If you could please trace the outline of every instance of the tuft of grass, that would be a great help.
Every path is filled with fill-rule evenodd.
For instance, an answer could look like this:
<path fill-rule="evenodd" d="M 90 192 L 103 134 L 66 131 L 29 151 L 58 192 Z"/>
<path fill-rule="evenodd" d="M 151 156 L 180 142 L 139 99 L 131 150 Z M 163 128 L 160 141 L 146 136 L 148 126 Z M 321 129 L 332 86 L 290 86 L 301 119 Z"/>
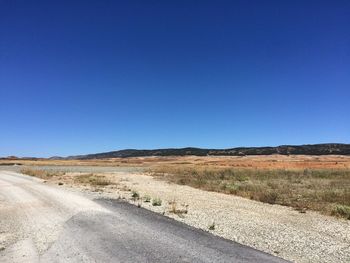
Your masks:
<path fill-rule="evenodd" d="M 213 223 L 209 225 L 208 229 L 211 230 L 215 230 L 216 226 L 214 221 Z"/>
<path fill-rule="evenodd" d="M 143 201 L 148 203 L 151 202 L 151 197 L 149 195 L 145 195 L 143 199 L 145 200 Z"/>
<path fill-rule="evenodd" d="M 132 195 L 131 195 L 134 200 L 138 200 L 140 197 L 139 193 L 137 191 L 133 190 L 132 191 Z"/>
<path fill-rule="evenodd" d="M 105 176 L 92 174 L 93 173 L 88 173 L 90 174 L 84 174 L 74 177 L 75 182 L 82 184 L 84 184 L 94 186 L 106 186 L 112 184 L 110 180 L 108 180 Z"/>
<path fill-rule="evenodd" d="M 276 204 L 277 199 L 278 197 L 278 193 L 274 191 L 268 191 L 270 192 L 261 193 L 259 197 L 259 201 L 271 204 Z"/>
<path fill-rule="evenodd" d="M 350 220 L 350 206 L 342 205 L 337 205 L 333 208 L 332 213 L 333 215 L 342 217 Z"/>
<path fill-rule="evenodd" d="M 241 168 L 227 168 L 204 165 L 182 165 L 180 166 L 168 165 L 155 167 L 151 168 L 151 174 L 164 180 L 182 185 L 187 185 L 204 190 L 236 195 L 254 200 L 271 204 L 278 204 L 292 207 L 303 212 L 310 210 L 318 211 L 325 214 L 332 215 L 339 214 L 343 212 L 334 212 L 334 207 L 338 205 L 350 207 L 350 168 L 336 169 L 263 169 Z"/>
<path fill-rule="evenodd" d="M 152 201 L 152 205 L 155 206 L 161 206 L 162 204 L 162 200 L 159 198 L 154 198 Z"/>
<path fill-rule="evenodd" d="M 177 200 L 172 200 L 174 201 L 169 202 L 170 207 L 169 212 L 177 215 L 181 217 L 183 217 L 183 215 L 188 213 L 188 205 L 183 205 L 180 207 L 178 207 L 178 205 L 176 201 Z"/>

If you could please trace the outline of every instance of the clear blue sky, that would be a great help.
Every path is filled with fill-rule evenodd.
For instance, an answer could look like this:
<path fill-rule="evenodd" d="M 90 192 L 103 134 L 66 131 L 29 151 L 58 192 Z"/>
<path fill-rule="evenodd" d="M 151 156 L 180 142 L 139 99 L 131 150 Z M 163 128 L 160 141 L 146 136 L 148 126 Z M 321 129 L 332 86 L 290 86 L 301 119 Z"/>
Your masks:
<path fill-rule="evenodd" d="M 223 148 L 239 146 L 253 146 L 334 142 L 350 143 L 350 1 L 160 1 L 6 1 L 0 0 L 0 155 L 37 156 L 68 155 L 131 148 L 183 147 L 188 146 Z"/>

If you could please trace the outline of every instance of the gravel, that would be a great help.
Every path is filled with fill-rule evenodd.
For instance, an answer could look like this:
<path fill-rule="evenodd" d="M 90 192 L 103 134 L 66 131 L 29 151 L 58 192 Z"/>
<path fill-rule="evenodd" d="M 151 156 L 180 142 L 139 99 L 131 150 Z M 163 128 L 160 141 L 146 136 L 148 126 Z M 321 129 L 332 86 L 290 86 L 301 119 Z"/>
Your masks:
<path fill-rule="evenodd" d="M 134 204 L 165 215 L 194 227 L 199 228 L 217 235 L 295 262 L 350 262 L 350 220 L 340 219 L 309 211 L 305 213 L 300 213 L 288 207 L 267 204 L 231 195 L 205 191 L 185 186 L 173 184 L 158 180 L 145 174 L 141 174 L 142 170 L 135 170 L 131 167 L 112 167 L 65 167 L 54 168 L 61 171 L 84 172 L 104 172 L 108 178 L 118 184 L 111 185 L 98 189 L 91 187 L 75 185 L 73 188 L 85 191 L 97 197 L 122 198 Z M 141 200 L 131 200 L 131 190 L 138 191 L 141 197 L 148 195 L 153 199 L 159 197 L 162 201 L 162 206 L 153 206 L 152 202 L 145 202 Z M 188 212 L 175 214 L 170 211 L 174 208 L 174 202 L 177 209 L 181 211 L 189 210 Z M 64 188 L 72 184 L 70 179 L 64 182 Z M 209 225 L 215 224 L 215 230 L 209 230 Z M 71 177 L 75 174 L 66 174 Z"/>
<path fill-rule="evenodd" d="M 127 263 L 138 262 L 165 262 L 178 263 L 187 262 L 210 263 L 215 262 L 258 263 L 262 262 L 277 263 L 286 262 L 281 259 L 228 240 L 216 237 L 205 232 L 152 212 L 129 204 L 119 200 L 103 199 L 93 200 L 93 196 L 89 194 L 84 194 L 77 190 L 73 191 L 54 185 L 46 183 L 39 179 L 10 172 L 0 172 L 0 263 L 34 262 L 123 262 Z M 13 235 L 10 239 L 6 234 Z"/>
<path fill-rule="evenodd" d="M 305 213 L 300 213 L 288 207 L 267 204 L 235 196 L 201 190 L 157 180 L 148 175 L 123 173 L 110 174 L 118 184 L 118 190 L 114 186 L 106 187 L 103 193 L 99 192 L 98 196 L 114 197 L 124 198 L 135 204 L 166 215 L 189 225 L 211 232 L 216 235 L 241 243 L 294 262 L 350 262 L 350 220 L 339 219 L 309 211 Z M 147 195 L 153 198 L 159 198 L 163 201 L 161 206 L 153 206 L 151 202 L 136 201 L 131 199 L 131 191 L 124 191 L 120 189 L 138 191 L 141 197 Z M 175 214 L 170 211 L 174 208 L 174 201 L 178 210 L 188 209 L 188 212 Z M 215 230 L 209 230 L 209 226 L 215 223 Z"/>

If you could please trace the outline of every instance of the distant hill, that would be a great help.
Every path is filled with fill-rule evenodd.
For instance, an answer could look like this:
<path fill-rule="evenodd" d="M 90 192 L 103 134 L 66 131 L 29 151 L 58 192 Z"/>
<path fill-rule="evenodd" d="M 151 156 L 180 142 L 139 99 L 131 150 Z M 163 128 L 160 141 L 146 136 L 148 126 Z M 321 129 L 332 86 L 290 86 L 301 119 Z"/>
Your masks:
<path fill-rule="evenodd" d="M 241 147 L 226 149 L 206 149 L 189 147 L 187 148 L 170 148 L 164 149 L 144 150 L 130 149 L 85 155 L 71 156 L 64 159 L 92 159 L 115 158 L 136 157 L 159 156 L 187 156 L 191 155 L 198 156 L 234 156 L 257 155 L 269 155 L 273 154 L 290 155 L 329 155 L 333 154 L 338 155 L 350 155 L 350 144 L 340 144 L 331 143 L 327 144 L 319 144 L 295 146 L 291 145 L 283 145 L 275 147 Z"/>

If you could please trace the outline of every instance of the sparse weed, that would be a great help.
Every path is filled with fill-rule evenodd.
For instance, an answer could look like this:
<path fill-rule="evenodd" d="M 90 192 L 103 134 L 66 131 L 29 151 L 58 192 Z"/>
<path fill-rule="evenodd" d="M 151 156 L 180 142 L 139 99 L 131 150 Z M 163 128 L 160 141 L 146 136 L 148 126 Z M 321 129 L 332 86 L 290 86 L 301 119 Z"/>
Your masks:
<path fill-rule="evenodd" d="M 44 170 L 27 168 L 22 168 L 20 172 L 23 174 L 29 175 L 30 176 L 37 177 L 43 179 L 49 179 L 53 177 L 57 177 L 62 176 L 66 173 L 63 172 L 49 171 Z"/>
<path fill-rule="evenodd" d="M 343 217 L 350 220 L 350 206 L 342 205 L 337 205 L 333 208 L 332 213 L 333 215 Z"/>
<path fill-rule="evenodd" d="M 145 195 L 143 199 L 145 200 L 143 201 L 148 203 L 151 202 L 151 197 L 149 195 Z"/>
<path fill-rule="evenodd" d="M 271 204 L 275 204 L 277 200 L 278 196 L 278 193 L 274 191 L 270 191 L 270 192 L 261 193 L 259 197 L 259 201 Z"/>
<path fill-rule="evenodd" d="M 162 204 L 162 200 L 159 198 L 154 198 L 152 201 L 152 205 L 155 206 L 161 206 Z"/>
<path fill-rule="evenodd" d="M 170 207 L 169 212 L 177 215 L 181 217 L 183 217 L 183 215 L 188 213 L 188 206 L 187 204 L 183 204 L 179 206 L 175 199 L 174 201 L 169 202 Z"/>
<path fill-rule="evenodd" d="M 140 197 L 139 193 L 137 191 L 133 190 L 132 191 L 132 195 L 131 195 L 134 200 L 138 200 Z"/>
<path fill-rule="evenodd" d="M 211 230 L 215 230 L 216 226 L 214 221 L 213 223 L 209 225 L 208 229 Z"/>
<path fill-rule="evenodd" d="M 88 173 L 90 174 L 85 174 L 79 175 L 74 177 L 74 181 L 77 183 L 85 184 L 93 186 L 106 186 L 112 184 L 110 180 L 108 180 L 105 176 L 92 174 L 93 173 Z"/>

